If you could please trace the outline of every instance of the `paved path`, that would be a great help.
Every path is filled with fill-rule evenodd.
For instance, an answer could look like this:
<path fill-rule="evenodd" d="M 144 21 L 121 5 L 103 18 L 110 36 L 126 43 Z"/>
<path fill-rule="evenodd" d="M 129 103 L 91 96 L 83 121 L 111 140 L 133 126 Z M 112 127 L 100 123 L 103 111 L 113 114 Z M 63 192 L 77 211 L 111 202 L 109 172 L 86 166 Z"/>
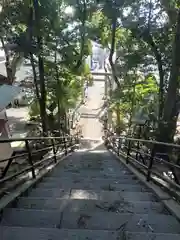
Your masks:
<path fill-rule="evenodd" d="M 101 111 L 102 106 L 104 101 L 102 100 L 104 93 L 104 83 L 102 82 L 94 82 L 93 86 L 88 88 L 88 96 L 86 104 L 80 108 L 81 118 L 80 124 L 82 125 L 82 131 L 84 138 L 98 139 L 100 140 L 103 134 L 102 130 L 102 126 L 100 122 L 99 121 L 99 114 Z"/>
<path fill-rule="evenodd" d="M 76 152 L 70 157 L 62 162 L 47 176 L 35 187 L 21 197 L 1 214 L 0 231 L 0 239 L 3 240 L 95 240 L 157 240 L 180 240 L 180 223 L 172 216 L 168 212 L 163 205 L 150 190 L 145 187 L 134 175 L 127 170 L 125 166 L 116 161 L 102 145 L 93 150 L 85 152 Z"/>

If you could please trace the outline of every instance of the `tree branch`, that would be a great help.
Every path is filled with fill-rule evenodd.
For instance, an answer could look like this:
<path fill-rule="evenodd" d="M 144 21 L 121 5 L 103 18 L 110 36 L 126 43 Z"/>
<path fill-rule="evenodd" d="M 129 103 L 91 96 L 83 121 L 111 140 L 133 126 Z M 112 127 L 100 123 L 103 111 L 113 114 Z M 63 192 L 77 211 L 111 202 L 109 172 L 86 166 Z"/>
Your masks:
<path fill-rule="evenodd" d="M 148 30 L 150 34 L 151 26 L 151 21 L 152 7 L 152 0 L 150 0 L 149 3 L 149 9 L 148 22 Z"/>
<path fill-rule="evenodd" d="M 81 43 L 81 47 L 79 59 L 77 62 L 76 67 L 75 65 L 75 69 L 79 69 L 82 63 L 82 61 L 84 53 L 85 37 L 85 27 L 86 19 L 87 15 L 86 0 L 83 0 L 83 8 L 82 15 L 83 13 L 82 22 L 82 28 Z M 78 0 L 77 3 L 78 1 L 78 5 L 80 5 Z"/>
<path fill-rule="evenodd" d="M 173 5 L 172 1 L 168 0 L 160 0 L 162 6 L 167 13 L 170 21 L 173 26 L 176 22 L 177 18 L 177 13 L 178 13 L 174 6 Z"/>
<path fill-rule="evenodd" d="M 147 40 L 150 45 L 156 59 L 158 67 L 160 81 L 159 84 L 159 120 L 162 116 L 164 105 L 164 75 L 162 59 L 161 54 L 158 49 L 158 48 L 155 43 L 150 33 L 149 36 Z"/>
<path fill-rule="evenodd" d="M 172 113 L 175 106 L 178 94 L 178 92 L 177 94 L 179 84 L 180 68 L 180 54 L 179 56 L 180 48 L 180 43 L 179 45 L 180 39 L 180 9 L 179 11 L 177 20 L 177 24 L 175 36 L 173 48 L 173 54 L 172 63 L 171 74 L 170 74 L 168 90 L 167 96 L 165 104 L 164 113 L 164 119 L 168 121 L 169 120 L 173 117 L 173 113 Z"/>
<path fill-rule="evenodd" d="M 134 37 L 138 38 L 142 38 L 144 42 L 145 42 L 150 46 L 155 58 L 157 62 L 159 75 L 160 82 L 159 85 L 159 119 L 162 117 L 164 104 L 164 76 L 163 65 L 161 53 L 160 53 L 156 44 L 152 36 L 149 31 L 149 29 L 145 29 L 145 30 L 141 32 L 141 31 L 137 29 L 133 30 L 132 28 L 132 32 L 134 36 Z"/>
<path fill-rule="evenodd" d="M 117 77 L 115 67 L 113 61 L 113 57 L 115 50 L 116 33 L 117 23 L 117 15 L 116 8 L 113 10 L 115 10 L 112 18 L 112 32 L 111 45 L 109 57 L 109 62 L 111 66 L 112 73 L 114 80 L 117 85 L 118 88 L 120 88 L 120 83 Z"/>

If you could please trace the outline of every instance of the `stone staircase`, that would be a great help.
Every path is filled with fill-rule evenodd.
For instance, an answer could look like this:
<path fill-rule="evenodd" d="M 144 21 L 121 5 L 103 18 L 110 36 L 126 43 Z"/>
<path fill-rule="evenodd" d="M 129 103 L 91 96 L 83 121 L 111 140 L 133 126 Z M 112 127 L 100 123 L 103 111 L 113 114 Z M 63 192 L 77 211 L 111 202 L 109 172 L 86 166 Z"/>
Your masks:
<path fill-rule="evenodd" d="M 93 150 L 82 152 L 76 152 L 71 156 L 64 160 L 35 186 L 16 200 L 12 205 L 7 208 L 1 213 L 0 230 L 0 240 L 101 240 L 176 240 L 180 240 L 180 224 L 176 218 L 170 214 L 164 206 L 153 193 L 136 178 L 125 166 L 114 159 L 110 153 L 101 146 Z"/>

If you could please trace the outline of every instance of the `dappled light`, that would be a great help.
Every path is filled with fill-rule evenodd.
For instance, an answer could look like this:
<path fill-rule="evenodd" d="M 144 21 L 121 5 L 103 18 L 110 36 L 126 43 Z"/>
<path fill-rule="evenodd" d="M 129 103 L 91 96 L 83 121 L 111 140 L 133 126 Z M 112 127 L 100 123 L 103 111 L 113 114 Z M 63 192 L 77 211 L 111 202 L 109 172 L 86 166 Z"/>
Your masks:
<path fill-rule="evenodd" d="M 72 6 L 69 6 L 65 7 L 65 12 L 64 10 L 65 14 L 67 14 L 69 16 L 73 17 L 74 13 L 75 15 L 75 10 Z"/>
<path fill-rule="evenodd" d="M 108 151 L 106 150 L 91 150 L 88 152 L 95 153 L 104 153 Z"/>
<path fill-rule="evenodd" d="M 98 195 L 96 193 L 87 191 L 85 190 L 72 190 L 71 195 L 71 199 L 98 199 Z"/>

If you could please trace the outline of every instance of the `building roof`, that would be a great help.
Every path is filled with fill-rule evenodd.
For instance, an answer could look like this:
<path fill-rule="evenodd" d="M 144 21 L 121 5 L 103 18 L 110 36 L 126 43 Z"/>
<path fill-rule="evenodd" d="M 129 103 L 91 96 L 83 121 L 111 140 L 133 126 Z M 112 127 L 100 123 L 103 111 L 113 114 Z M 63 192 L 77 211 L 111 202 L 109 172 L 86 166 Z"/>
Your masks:
<path fill-rule="evenodd" d="M 8 106 L 8 104 L 12 102 L 15 97 L 20 93 L 20 88 L 16 86 L 7 85 L 4 85 L 0 86 L 0 111 L 1 111 Z"/>

